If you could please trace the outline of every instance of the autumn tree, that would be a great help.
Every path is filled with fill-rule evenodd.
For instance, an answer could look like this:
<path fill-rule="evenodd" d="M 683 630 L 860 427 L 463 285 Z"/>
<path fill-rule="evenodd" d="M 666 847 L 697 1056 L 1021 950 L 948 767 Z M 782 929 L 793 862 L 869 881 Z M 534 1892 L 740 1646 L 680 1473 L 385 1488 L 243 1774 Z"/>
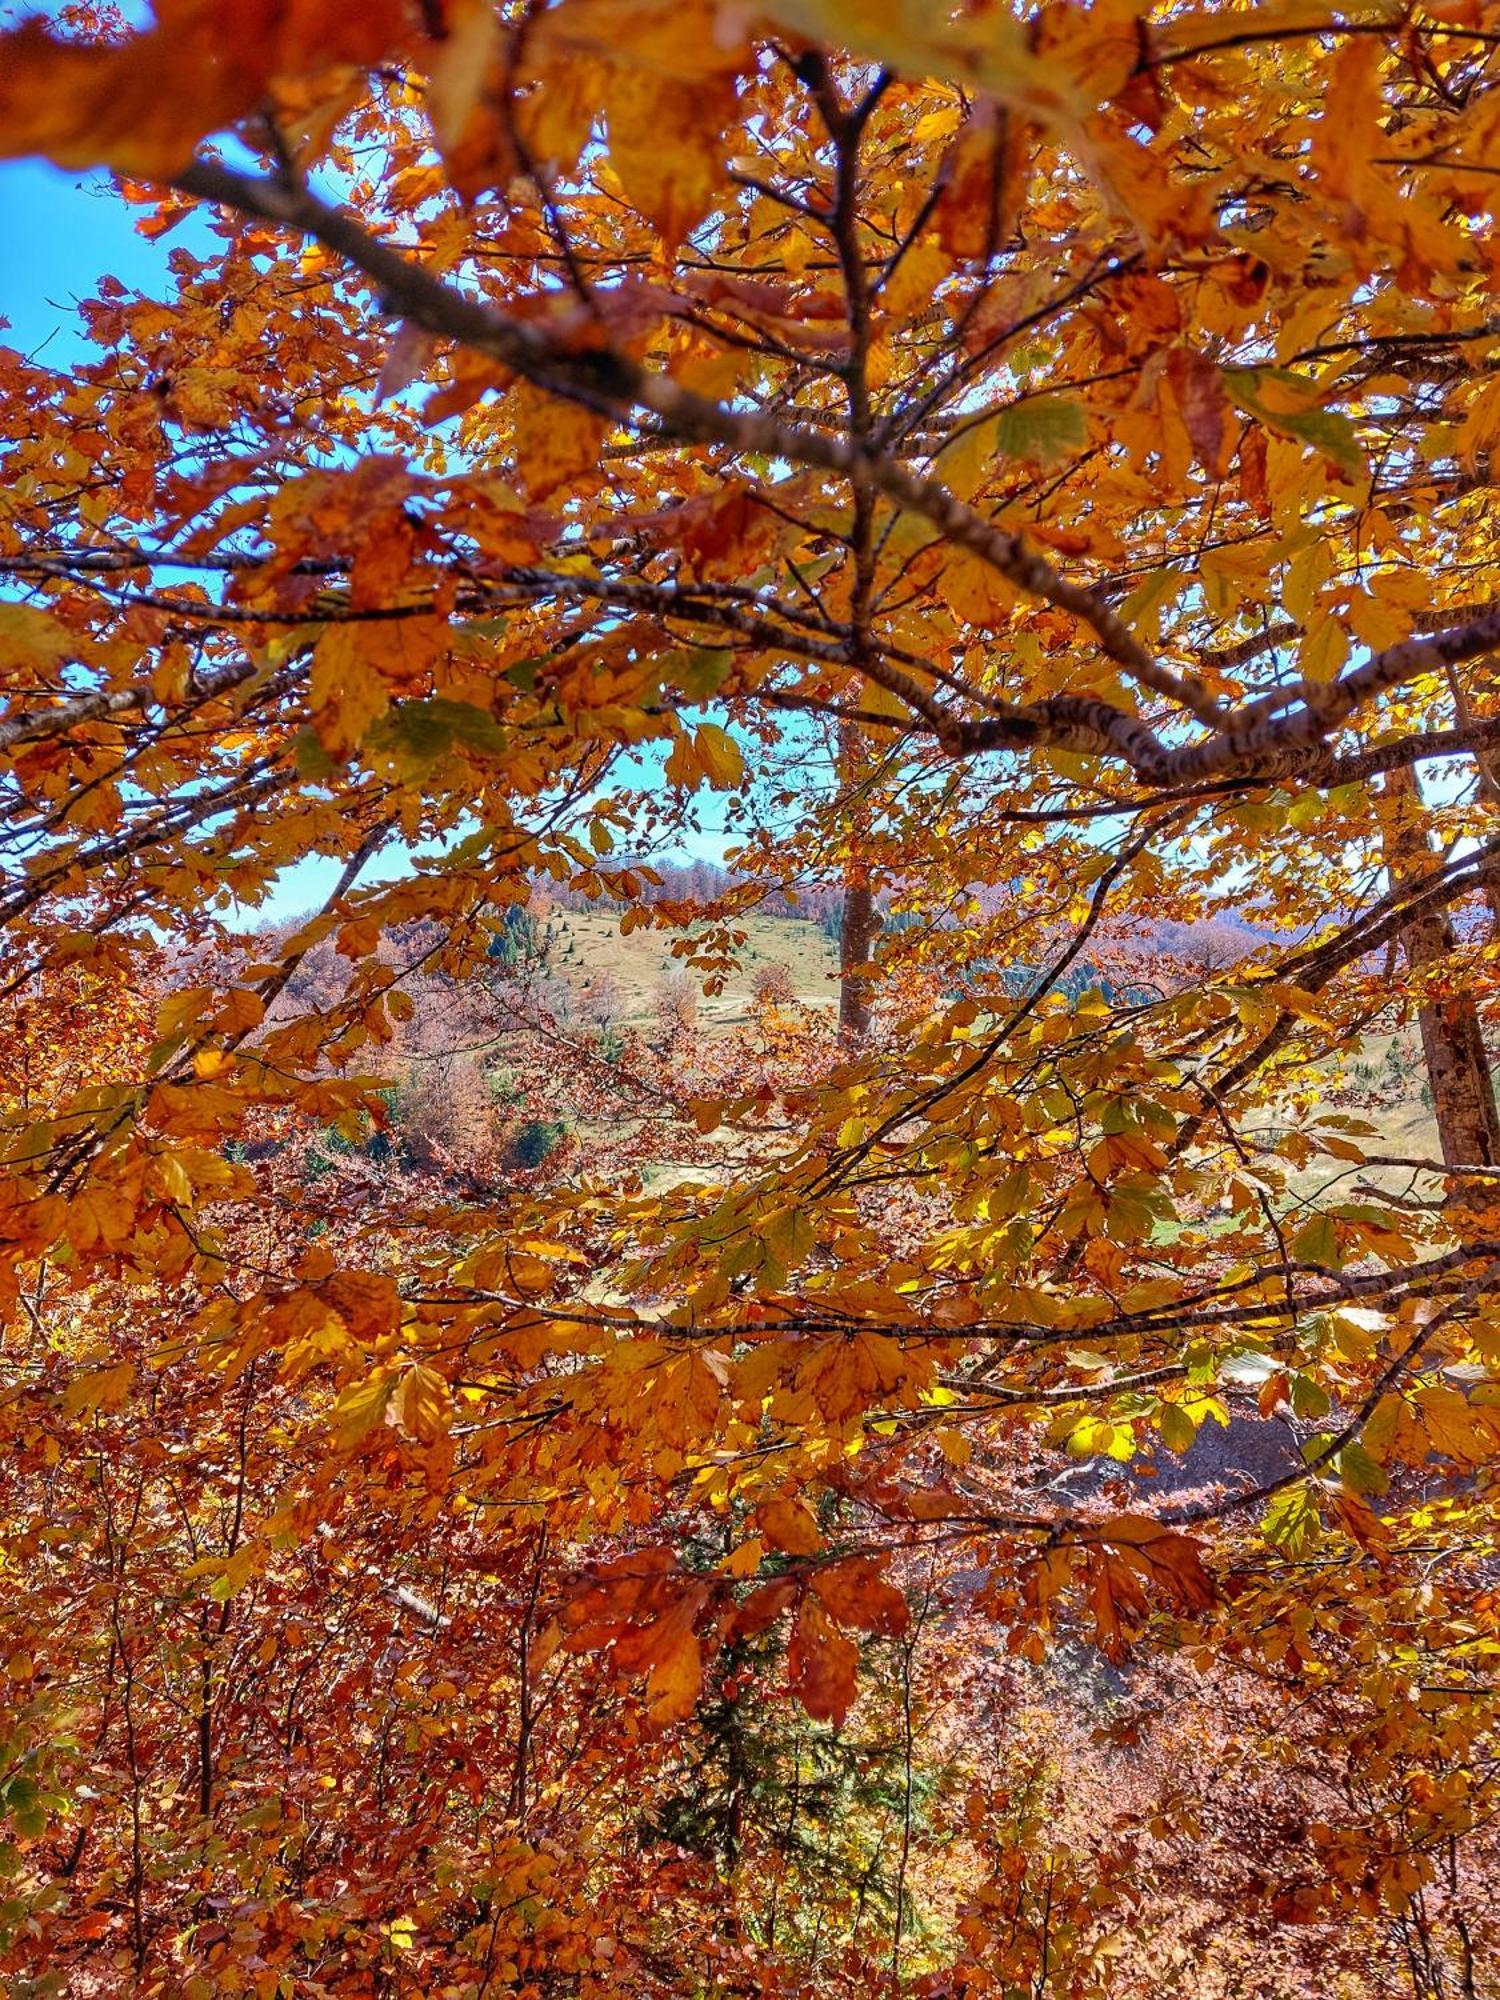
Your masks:
<path fill-rule="evenodd" d="M 1500 1230 L 1488 1037 L 1495 1009 L 1495 545 L 1500 8 L 1486 0 L 925 7 L 896 0 L 160 1 L 144 26 L 86 4 L 0 33 L 0 147 L 110 173 L 147 236 L 176 239 L 161 299 L 101 275 L 76 367 L 0 349 L 1 1246 L 5 1717 L 3 1951 L 18 1980 L 184 1992 L 929 1993 L 1496 1992 L 1495 1530 Z M 548 892 L 661 937 L 682 993 L 723 986 L 757 904 L 806 892 L 841 907 L 839 1020 L 764 1042 L 671 1034 L 614 1053 L 539 997 L 505 1023 L 539 1130 L 573 1092 L 591 1115 L 577 1146 L 504 1161 L 372 1160 L 402 1064 L 438 1052 L 430 1116 L 483 1137 L 482 1037 Z M 761 1798 L 805 1817 L 786 1745 L 809 1731 L 883 1862 L 881 1920 L 830 1931 L 834 1872 L 813 1850 L 769 1884 L 682 1776 L 747 1739 L 733 1710 L 745 1662 L 762 1662 Z M 1409 1019 L 1419 1024 L 1437 1131 L 1413 1150 L 1325 1101 L 1332 1068 Z M 1167 980 L 1096 977 L 1108 937 L 1234 922 L 1247 944 Z M 251 928 L 291 862 L 319 856 L 324 900 L 292 928 Z M 1042 1745 L 1031 1811 L 994 1732 L 1001 1683 Z M 673 896 L 653 876 L 712 832 L 733 874 Z M 1114 1704 L 1096 1760 L 1073 1744 L 1081 1706 Z M 878 1725 L 878 1787 L 850 1773 L 849 1747 Z"/>

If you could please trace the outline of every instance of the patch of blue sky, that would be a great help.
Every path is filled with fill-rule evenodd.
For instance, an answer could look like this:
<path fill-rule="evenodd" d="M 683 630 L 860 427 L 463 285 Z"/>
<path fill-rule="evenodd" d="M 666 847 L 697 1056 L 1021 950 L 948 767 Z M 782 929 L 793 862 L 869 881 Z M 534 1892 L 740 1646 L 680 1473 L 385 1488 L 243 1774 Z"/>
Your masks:
<path fill-rule="evenodd" d="M 4 215 L 4 258 L 0 262 L 0 342 L 58 369 L 98 358 L 79 309 L 82 301 L 98 296 L 99 280 L 108 274 L 132 292 L 167 298 L 174 286 L 167 259 L 175 243 L 205 255 L 215 242 L 206 222 L 189 217 L 166 238 L 150 241 L 135 231 L 140 211 L 121 199 L 108 172 L 65 171 L 38 161 L 0 162 L 0 215 Z M 282 869 L 265 901 L 241 913 L 248 923 L 284 923 L 318 907 L 332 889 L 343 864 L 337 859 L 311 853 Z M 662 859 L 722 861 L 739 833 L 709 812 Z M 367 871 L 366 882 L 394 879 L 415 865 L 432 865 L 440 859 L 437 849 L 417 852 L 394 847 Z M 619 767 L 619 789 L 651 790 L 661 782 L 660 757 L 633 752 Z"/>
<path fill-rule="evenodd" d="M 0 262 L 0 316 L 10 323 L 0 341 L 57 368 L 98 354 L 87 340 L 78 303 L 97 294 L 99 278 L 108 274 L 133 291 L 162 292 L 169 282 L 167 262 L 172 242 L 187 240 L 194 249 L 202 248 L 191 218 L 172 237 L 152 243 L 135 232 L 140 211 L 121 200 L 108 174 L 63 170 L 35 160 L 0 162 L 0 229 L 5 253 Z"/>
<path fill-rule="evenodd" d="M 344 865 L 342 860 L 311 854 L 279 870 L 267 897 L 253 908 L 239 906 L 246 927 L 286 924 L 308 916 L 325 902 Z M 600 864 L 604 869 L 623 868 L 635 859 L 675 866 L 698 859 L 722 866 L 746 831 L 728 825 L 721 812 L 700 810 L 691 826 L 681 830 L 667 848 L 653 849 L 646 842 L 626 843 Z M 444 860 L 477 831 L 477 822 L 461 820 L 444 842 L 412 847 L 394 841 L 362 872 L 361 887 L 390 882 L 413 871 L 440 872 Z M 639 750 L 620 753 L 608 794 L 616 797 L 627 791 L 650 792 L 662 784 L 660 755 Z M 596 906 L 602 914 L 614 907 L 606 897 Z M 718 801 L 720 794 L 700 794 Z"/>

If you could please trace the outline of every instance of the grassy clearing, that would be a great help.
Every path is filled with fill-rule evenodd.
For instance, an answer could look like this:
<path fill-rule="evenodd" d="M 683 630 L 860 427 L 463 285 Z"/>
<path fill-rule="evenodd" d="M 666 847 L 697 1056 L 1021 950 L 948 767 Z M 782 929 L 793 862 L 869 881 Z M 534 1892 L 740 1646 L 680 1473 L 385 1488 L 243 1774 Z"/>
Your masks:
<path fill-rule="evenodd" d="M 1338 1065 L 1321 1066 L 1328 1094 L 1318 1109 L 1341 1110 L 1377 1128 L 1363 1143 L 1369 1152 L 1412 1158 L 1438 1159 L 1440 1151 L 1432 1110 L 1424 1098 L 1424 1070 L 1417 1030 L 1412 1025 L 1368 1036 Z M 615 983 L 618 1026 L 648 1027 L 654 1022 L 663 982 L 683 963 L 670 952 L 675 933 L 641 929 L 622 937 L 617 917 L 603 912 L 557 911 L 548 916 L 551 967 L 579 992 L 604 974 Z M 709 1034 L 737 1029 L 752 1019 L 751 992 L 756 972 L 769 963 L 787 967 L 800 1003 L 830 1009 L 836 1005 L 837 953 L 834 943 L 813 923 L 756 915 L 742 922 L 747 937 L 722 994 L 699 996 L 699 1029 Z M 1396 1190 L 1410 1183 L 1404 1169 L 1371 1168 L 1349 1175 L 1323 1160 L 1289 1176 L 1288 1193 L 1305 1203 L 1332 1180 L 1345 1184 L 1359 1181 Z M 1289 1122 L 1296 1125 L 1303 1113 L 1290 1109 Z"/>
<path fill-rule="evenodd" d="M 605 973 L 616 983 L 621 1025 L 640 1025 L 653 1019 L 662 982 L 682 961 L 671 954 L 672 933 L 641 929 L 622 937 L 617 918 L 602 913 L 554 911 L 548 918 L 551 968 L 578 989 Z M 816 925 L 784 918 L 750 917 L 741 926 L 748 935 L 722 994 L 699 996 L 699 1019 L 703 1027 L 729 1029 L 750 1019 L 752 982 L 765 964 L 782 964 L 789 970 L 798 999 L 805 1004 L 832 1008 L 836 1003 L 837 952 L 832 942 Z"/>

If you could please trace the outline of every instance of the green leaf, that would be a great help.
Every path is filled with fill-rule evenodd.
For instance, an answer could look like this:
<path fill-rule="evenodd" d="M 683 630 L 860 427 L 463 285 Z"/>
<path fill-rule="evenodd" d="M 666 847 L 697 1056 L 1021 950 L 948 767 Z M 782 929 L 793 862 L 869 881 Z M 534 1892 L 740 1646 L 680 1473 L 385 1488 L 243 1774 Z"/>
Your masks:
<path fill-rule="evenodd" d="M 1385 1471 L 1357 1439 L 1344 1446 L 1332 1462 L 1343 1484 L 1357 1494 L 1382 1494 L 1387 1490 L 1388 1480 Z"/>
<path fill-rule="evenodd" d="M 502 615 L 493 615 L 466 621 L 462 629 L 464 638 L 477 638 L 488 641 L 499 640 L 506 634 L 509 621 Z"/>
<path fill-rule="evenodd" d="M 1116 1189 L 1110 1192 L 1107 1201 L 1106 1232 L 1111 1240 L 1121 1243 L 1143 1242 L 1149 1238 L 1157 1220 L 1158 1203 L 1139 1191 Z"/>
<path fill-rule="evenodd" d="M 324 748 L 311 726 L 305 726 L 298 732 L 294 745 L 294 759 L 298 775 L 316 782 L 330 777 L 338 768 L 337 763 Z"/>
<path fill-rule="evenodd" d="M 1323 1387 L 1310 1376 L 1300 1371 L 1291 1375 L 1290 1382 L 1292 1406 L 1295 1416 L 1312 1421 L 1318 1421 L 1327 1415 L 1331 1406 L 1330 1399 Z"/>
<path fill-rule="evenodd" d="M 1193 1419 L 1181 1405 L 1174 1403 L 1162 1403 L 1158 1416 L 1158 1427 L 1163 1443 L 1179 1456 L 1190 1450 L 1196 1440 L 1197 1430 Z"/>
<path fill-rule="evenodd" d="M 399 702 L 368 734 L 368 747 L 396 757 L 399 761 L 422 769 L 450 755 L 455 745 L 480 755 L 499 756 L 506 748 L 506 732 L 490 712 L 468 703 L 437 697 Z"/>
<path fill-rule="evenodd" d="M 1088 443 L 1087 413 L 1075 399 L 1049 393 L 1015 404 L 996 419 L 993 436 L 997 452 L 1046 468 L 1060 462 Z"/>
<path fill-rule="evenodd" d="M 1298 1230 L 1291 1243 L 1292 1255 L 1299 1261 L 1318 1265 L 1336 1271 L 1343 1268 L 1343 1260 L 1333 1219 L 1325 1214 L 1313 1217 Z"/>
<path fill-rule="evenodd" d="M 785 1271 L 797 1268 L 812 1252 L 816 1243 L 816 1231 L 805 1209 L 790 1207 L 773 1212 L 762 1225 L 762 1239 L 771 1260 Z"/>
<path fill-rule="evenodd" d="M 1237 405 L 1272 430 L 1300 440 L 1317 449 L 1348 481 L 1357 482 L 1368 476 L 1368 464 L 1351 419 L 1320 407 L 1318 385 L 1289 369 L 1227 368 L 1222 375 L 1228 392 Z"/>
<path fill-rule="evenodd" d="M 1186 580 L 1184 572 L 1175 567 L 1169 566 L 1148 574 L 1125 601 L 1121 609 L 1122 618 L 1132 629 L 1145 633 L 1154 633 L 1158 625 L 1160 612 L 1180 591 Z"/>
<path fill-rule="evenodd" d="M 1287 1488 L 1273 1496 L 1262 1523 L 1262 1532 L 1267 1542 L 1289 1556 L 1298 1557 L 1316 1547 L 1322 1536 L 1322 1524 L 1313 1496 L 1307 1487 L 1300 1485 Z"/>
<path fill-rule="evenodd" d="M 733 662 L 733 654 L 727 649 L 691 647 L 674 650 L 661 661 L 662 681 L 669 681 L 693 702 L 709 701 L 716 694 L 727 677 Z"/>

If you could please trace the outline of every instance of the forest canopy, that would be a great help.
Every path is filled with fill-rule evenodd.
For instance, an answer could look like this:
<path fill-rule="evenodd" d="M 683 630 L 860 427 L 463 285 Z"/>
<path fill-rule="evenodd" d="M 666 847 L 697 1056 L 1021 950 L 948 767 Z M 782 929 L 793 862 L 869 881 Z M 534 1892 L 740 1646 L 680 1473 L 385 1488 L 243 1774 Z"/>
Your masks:
<path fill-rule="evenodd" d="M 168 0 L 86 5 L 0 9 L 0 154 L 93 171 L 164 261 L 154 289 L 101 271 L 67 358 L 0 348 L 0 1980 L 28 1995 L 922 1996 L 922 2000 L 1380 2000 L 1500 1995 L 1500 1125 L 1489 1054 L 1500 1014 L 1500 613 L 1493 500 L 1500 435 L 1500 5 L 1491 0 L 1158 4 L 1129 0 Z"/>

